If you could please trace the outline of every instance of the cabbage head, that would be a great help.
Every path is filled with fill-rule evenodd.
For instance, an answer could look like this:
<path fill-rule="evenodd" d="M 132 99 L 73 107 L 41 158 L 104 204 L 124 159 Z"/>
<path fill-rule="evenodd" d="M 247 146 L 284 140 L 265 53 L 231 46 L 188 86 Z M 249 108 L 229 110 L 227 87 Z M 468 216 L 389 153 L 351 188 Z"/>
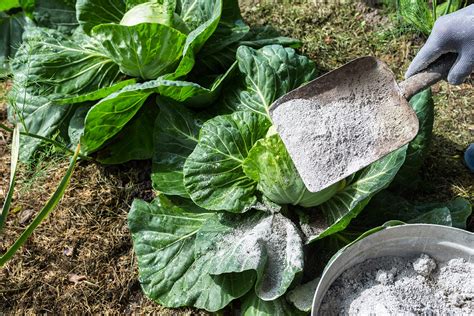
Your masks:
<path fill-rule="evenodd" d="M 170 12 L 168 7 L 159 3 L 150 2 L 146 2 L 135 6 L 126 12 L 122 19 L 121 18 L 120 24 L 126 26 L 132 26 L 143 23 L 153 23 L 162 24 L 167 26 L 172 27 L 180 31 L 185 34 L 189 34 L 189 30 L 179 15 L 174 12 Z"/>

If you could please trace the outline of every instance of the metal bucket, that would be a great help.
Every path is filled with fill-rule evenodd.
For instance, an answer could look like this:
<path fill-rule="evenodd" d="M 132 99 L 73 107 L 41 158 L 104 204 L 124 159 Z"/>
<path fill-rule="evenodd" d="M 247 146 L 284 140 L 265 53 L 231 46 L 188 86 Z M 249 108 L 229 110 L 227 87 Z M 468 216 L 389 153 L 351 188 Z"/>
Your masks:
<path fill-rule="evenodd" d="M 311 316 L 318 315 L 318 310 L 327 291 L 335 280 L 347 269 L 368 259 L 386 256 L 412 257 L 421 253 L 425 253 L 440 262 L 446 262 L 453 258 L 463 258 L 469 262 L 474 262 L 474 234 L 464 230 L 445 226 L 428 224 L 410 224 L 398 226 L 390 227 L 375 233 L 361 240 L 349 247 L 338 256 L 324 271 L 315 293 L 312 306 Z"/>

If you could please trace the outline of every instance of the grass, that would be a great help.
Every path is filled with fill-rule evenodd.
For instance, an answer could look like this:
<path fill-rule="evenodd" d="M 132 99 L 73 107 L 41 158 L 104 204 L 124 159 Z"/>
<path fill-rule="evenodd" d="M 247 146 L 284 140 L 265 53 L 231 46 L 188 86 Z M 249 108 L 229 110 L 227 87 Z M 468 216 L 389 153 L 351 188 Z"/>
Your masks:
<path fill-rule="evenodd" d="M 49 216 L 7 266 L 0 271 L 0 311 L 9 314 L 28 314 L 48 312 L 58 314 L 106 314 L 156 313 L 162 315 L 186 315 L 203 313 L 190 309 L 173 310 L 162 308 L 144 297 L 141 291 L 126 220 L 130 204 L 135 197 L 150 201 L 153 197 L 149 176 L 150 162 L 134 162 L 122 166 L 106 167 L 82 161 L 77 167 L 65 196 L 56 211 Z M 276 26 L 285 34 L 304 40 L 301 51 L 313 59 L 321 73 L 342 65 L 352 59 L 366 55 L 377 56 L 386 62 L 401 81 L 405 69 L 424 41 L 381 13 L 357 4 L 345 4 L 338 6 L 327 4 L 276 4 L 260 5 L 245 3 L 243 7 L 245 19 L 254 24 L 266 23 Z M 472 102 L 474 95 L 471 81 L 455 88 L 442 83 L 435 87 L 436 114 L 433 143 L 423 168 L 424 185 L 409 198 L 413 200 L 442 201 L 461 195 L 474 202 L 472 177 L 462 162 L 463 149 L 474 140 Z M 46 151 L 37 164 L 19 165 L 18 190 L 14 197 L 14 211 L 8 219 L 5 234 L 0 240 L 0 251 L 4 251 L 27 225 L 54 189 L 67 168 L 68 160 L 64 155 Z M 0 130 L 0 201 L 5 195 L 9 177 L 10 135 Z M 0 122 L 6 123 L 5 105 L 0 102 Z M 0 88 L 0 97 L 8 87 L 8 83 Z"/>

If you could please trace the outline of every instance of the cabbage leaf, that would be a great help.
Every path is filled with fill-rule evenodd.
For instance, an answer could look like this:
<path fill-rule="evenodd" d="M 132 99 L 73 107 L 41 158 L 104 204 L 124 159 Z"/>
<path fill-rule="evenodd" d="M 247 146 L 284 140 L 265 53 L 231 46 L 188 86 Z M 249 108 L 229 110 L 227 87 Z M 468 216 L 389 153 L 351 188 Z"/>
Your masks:
<path fill-rule="evenodd" d="M 180 207 L 173 204 L 161 194 L 151 203 L 135 200 L 129 214 L 129 226 L 135 244 L 142 286 L 147 295 L 167 307 L 192 306 L 212 311 L 221 309 L 234 299 L 255 292 L 257 298 L 272 302 L 281 297 L 303 268 L 303 244 L 296 226 L 288 219 L 278 213 L 272 214 L 259 211 L 244 214 L 216 214 L 199 211 L 186 212 L 186 206 Z"/>
<path fill-rule="evenodd" d="M 9 116 L 13 121 L 20 122 L 24 131 L 50 138 L 62 131 L 67 131 L 67 127 L 72 110 L 70 105 L 57 105 L 56 100 L 88 93 L 113 85 L 122 78 L 118 67 L 108 57 L 104 55 L 100 44 L 83 33 L 76 32 L 73 37 L 69 37 L 56 30 L 40 28 L 27 28 L 24 35 L 24 41 L 11 64 L 14 75 L 13 87 L 10 93 L 11 105 L 9 109 Z M 38 139 L 29 137 L 21 137 L 21 157 L 23 161 L 29 158 L 42 142 Z M 63 138 L 67 141 L 67 133 Z"/>
<path fill-rule="evenodd" d="M 154 144 L 155 148 L 153 158 L 153 167 L 151 176 L 154 188 L 166 194 L 174 195 L 190 198 L 184 186 L 183 177 L 183 167 L 187 157 L 191 154 L 198 142 L 199 132 L 203 123 L 207 120 L 208 116 L 206 113 L 197 113 L 178 104 L 173 104 L 164 100 L 158 100 L 160 107 L 160 112 L 156 119 L 154 134 Z"/>
<path fill-rule="evenodd" d="M 392 183 L 391 188 L 401 191 L 411 190 L 415 189 L 421 182 L 419 172 L 431 141 L 434 119 L 434 104 L 432 96 L 431 89 L 427 89 L 413 96 L 409 102 L 416 113 L 419 121 L 419 130 L 416 137 L 408 144 L 407 152 L 405 161 L 403 165 Z"/>
<path fill-rule="evenodd" d="M 143 201 L 135 200 L 132 205 L 128 218 L 129 227 L 134 241 L 134 248 L 137 255 L 140 275 L 140 281 L 143 289 L 147 296 L 168 307 L 192 306 L 210 311 L 216 311 L 221 309 L 234 299 L 240 297 L 250 290 L 255 280 L 254 273 L 250 271 L 238 274 L 232 273 L 211 277 L 209 270 L 214 259 L 212 250 L 204 254 L 195 252 L 195 242 L 196 236 L 206 220 L 216 216 L 215 214 L 202 212 L 189 212 L 182 208 L 174 205 L 162 195 L 149 204 Z"/>
<path fill-rule="evenodd" d="M 11 73 L 10 66 L 10 61 L 14 56 L 18 47 L 19 47 L 22 41 L 22 36 L 25 26 L 28 22 L 27 18 L 25 17 L 23 13 L 19 13 L 11 15 L 9 15 L 3 12 L 0 12 L 0 78 L 3 78 Z"/>
<path fill-rule="evenodd" d="M 96 26 L 92 30 L 92 37 L 100 41 L 105 49 L 107 56 L 117 64 L 120 68 L 121 72 L 130 76 L 145 79 L 155 79 L 162 75 L 174 71 L 181 57 L 184 47 L 186 39 L 186 35 L 168 26 L 151 23 L 145 23 L 132 26 L 127 26 L 115 24 L 104 24 Z"/>
<path fill-rule="evenodd" d="M 76 0 L 76 14 L 77 20 L 85 32 L 90 35 L 93 27 L 102 24 L 115 23 L 119 23 L 126 11 L 126 3 L 122 0 Z"/>
<path fill-rule="evenodd" d="M 181 102 L 188 102 L 194 105 L 200 104 L 200 102 L 211 102 L 217 97 L 217 93 L 220 89 L 225 80 L 226 76 L 231 73 L 231 68 L 227 73 L 215 79 L 210 88 L 205 88 L 194 82 L 168 80 L 160 78 L 140 83 L 129 85 L 122 89 L 106 97 L 93 106 L 86 117 L 84 132 L 81 142 L 84 146 L 84 152 L 91 153 L 99 149 L 110 139 L 123 129 L 126 124 L 130 121 L 139 110 L 147 99 L 154 93 L 169 97 Z"/>
<path fill-rule="evenodd" d="M 270 119 L 268 112 L 270 105 L 279 97 L 307 82 L 315 78 L 315 73 L 314 63 L 306 57 L 297 54 L 293 48 L 285 48 L 280 45 L 270 45 L 257 50 L 244 46 L 239 47 L 236 57 L 243 78 L 235 88 L 227 92 L 223 97 L 222 102 L 224 107 L 229 111 L 252 111 L 263 115 Z"/>
<path fill-rule="evenodd" d="M 301 218 L 301 226 L 303 231 L 307 237 L 307 243 L 310 243 L 329 235 L 333 234 L 345 229 L 352 219 L 358 215 L 376 193 L 387 187 L 391 182 L 402 165 L 405 159 L 407 144 L 399 149 L 378 160 L 362 170 L 356 173 L 343 189 L 338 192 L 330 199 L 318 207 L 319 212 L 315 212 L 300 214 Z"/>
<path fill-rule="evenodd" d="M 343 187 L 344 181 L 338 182 L 320 191 L 315 193 L 308 191 L 297 171 L 279 135 L 276 134 L 260 140 L 253 146 L 243 164 L 243 169 L 246 175 L 258 183 L 257 188 L 268 198 L 275 203 L 280 204 L 287 204 L 300 205 L 304 207 L 312 207 L 321 204 L 329 199 Z"/>
<path fill-rule="evenodd" d="M 36 25 L 48 28 L 55 29 L 64 34 L 70 34 L 77 28 L 79 24 L 76 18 L 75 0 L 33 0 L 31 6 L 31 7 L 26 8 L 26 12 L 32 16 Z"/>
<path fill-rule="evenodd" d="M 246 212 L 257 200 L 255 194 L 256 182 L 245 175 L 242 169 L 242 164 L 249 151 L 256 141 L 264 137 L 271 123 L 264 117 L 251 112 L 236 112 L 229 115 L 216 116 L 204 123 L 200 131 L 198 144 L 186 160 L 183 170 L 185 187 L 194 202 L 201 207 L 211 210 L 224 210 L 232 212 Z"/>
<path fill-rule="evenodd" d="M 158 108 L 153 99 L 149 100 L 140 109 L 137 113 L 118 134 L 109 141 L 105 147 L 97 152 L 96 159 L 103 164 L 120 164 L 132 160 L 143 160 L 150 159 L 154 153 L 153 140 L 153 132 L 155 119 L 158 114 Z"/>

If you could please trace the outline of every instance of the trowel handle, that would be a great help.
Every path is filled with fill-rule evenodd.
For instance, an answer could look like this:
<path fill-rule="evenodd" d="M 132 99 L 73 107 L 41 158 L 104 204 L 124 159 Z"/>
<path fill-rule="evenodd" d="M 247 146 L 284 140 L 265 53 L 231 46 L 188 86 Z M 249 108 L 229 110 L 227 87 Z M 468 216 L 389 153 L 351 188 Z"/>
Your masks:
<path fill-rule="evenodd" d="M 441 80 L 446 80 L 449 71 L 456 60 L 458 54 L 452 53 L 447 54 L 443 55 L 423 71 L 418 73 L 399 83 L 399 87 L 404 97 L 408 100 L 414 95 L 420 91 L 425 89 L 436 83 Z"/>

